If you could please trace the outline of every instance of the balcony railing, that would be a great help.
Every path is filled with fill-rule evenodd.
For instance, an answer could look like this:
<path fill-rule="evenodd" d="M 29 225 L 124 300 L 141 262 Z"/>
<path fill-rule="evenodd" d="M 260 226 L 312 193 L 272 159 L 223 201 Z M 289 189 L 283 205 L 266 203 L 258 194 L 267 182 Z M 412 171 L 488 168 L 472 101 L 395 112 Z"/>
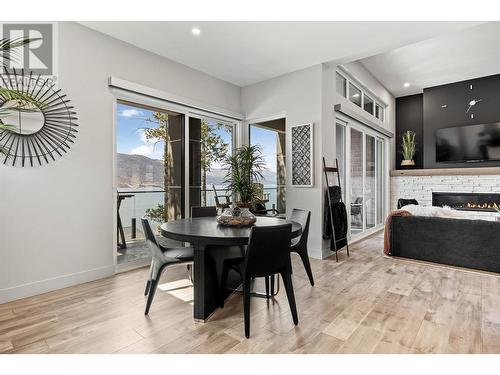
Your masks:
<path fill-rule="evenodd" d="M 133 195 L 132 197 L 124 199 L 121 203 L 120 210 L 120 215 L 126 242 L 134 240 L 143 239 L 144 237 L 139 219 L 146 215 L 146 209 L 155 208 L 160 204 L 164 203 L 165 190 L 144 190 L 120 189 L 118 192 L 119 195 Z M 269 194 L 269 199 L 266 205 L 270 208 L 275 208 L 277 204 L 277 187 L 271 186 L 265 187 L 264 192 Z M 206 206 L 215 206 L 215 198 L 213 189 L 201 190 L 206 193 Z M 222 188 L 216 188 L 219 195 L 226 195 L 226 190 Z M 135 230 L 133 227 L 135 221 Z"/>

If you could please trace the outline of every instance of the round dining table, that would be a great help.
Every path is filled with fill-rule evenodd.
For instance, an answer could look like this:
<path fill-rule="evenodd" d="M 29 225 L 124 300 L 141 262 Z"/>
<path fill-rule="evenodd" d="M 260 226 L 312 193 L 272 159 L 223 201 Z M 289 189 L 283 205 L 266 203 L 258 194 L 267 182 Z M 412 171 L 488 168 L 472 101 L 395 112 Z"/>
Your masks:
<path fill-rule="evenodd" d="M 235 246 L 247 244 L 252 227 L 230 227 L 217 224 L 216 217 L 200 217 L 198 218 L 189 218 L 170 221 L 161 225 L 161 235 L 167 238 L 190 243 L 194 251 L 194 309 L 193 314 L 196 321 L 206 321 L 218 305 L 216 293 L 216 284 L 208 257 L 208 251 L 217 251 L 217 246 Z M 301 235 L 302 228 L 299 223 L 275 217 L 257 217 L 257 222 L 252 226 L 273 226 L 288 223 L 292 224 L 292 239 Z"/>

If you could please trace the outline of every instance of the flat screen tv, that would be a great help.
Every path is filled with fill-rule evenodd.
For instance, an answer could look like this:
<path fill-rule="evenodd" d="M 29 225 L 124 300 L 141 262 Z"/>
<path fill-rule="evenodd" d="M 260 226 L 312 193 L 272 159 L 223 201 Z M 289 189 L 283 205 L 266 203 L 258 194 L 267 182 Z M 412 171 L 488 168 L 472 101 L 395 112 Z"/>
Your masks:
<path fill-rule="evenodd" d="M 491 123 L 439 129 L 435 131 L 436 141 L 436 162 L 474 162 L 500 160 L 500 123 Z"/>

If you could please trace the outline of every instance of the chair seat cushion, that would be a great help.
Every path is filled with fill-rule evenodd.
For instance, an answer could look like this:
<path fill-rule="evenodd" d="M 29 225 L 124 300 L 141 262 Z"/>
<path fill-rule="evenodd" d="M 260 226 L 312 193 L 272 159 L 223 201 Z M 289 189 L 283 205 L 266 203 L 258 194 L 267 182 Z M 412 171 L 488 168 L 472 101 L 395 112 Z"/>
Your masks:
<path fill-rule="evenodd" d="M 299 242 L 300 240 L 300 235 L 299 237 L 293 238 L 291 241 L 291 248 L 295 247 Z"/>
<path fill-rule="evenodd" d="M 166 257 L 173 258 L 177 259 L 181 261 L 192 261 L 194 258 L 193 248 L 191 247 L 180 247 L 168 248 L 161 246 L 160 245 L 161 250 Z"/>

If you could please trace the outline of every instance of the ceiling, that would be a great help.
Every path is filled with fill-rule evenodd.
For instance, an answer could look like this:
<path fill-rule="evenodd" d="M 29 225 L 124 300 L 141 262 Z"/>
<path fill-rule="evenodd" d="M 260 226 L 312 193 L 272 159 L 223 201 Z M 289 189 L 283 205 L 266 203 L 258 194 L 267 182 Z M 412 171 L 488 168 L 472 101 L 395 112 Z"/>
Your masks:
<path fill-rule="evenodd" d="M 483 24 L 409 45 L 381 54 L 360 60 L 363 65 L 396 97 L 414 94 L 422 92 L 424 88 L 500 73 L 500 22 L 489 22 Z M 403 85 L 407 82 L 411 84 L 406 89 Z"/>
<path fill-rule="evenodd" d="M 324 62 L 344 63 L 378 54 L 439 35 L 469 28 L 480 23 L 476 22 L 80 22 L 86 26 L 211 75 L 239 86 L 245 86 Z M 201 35 L 195 37 L 190 30 L 195 26 L 201 29 Z"/>

